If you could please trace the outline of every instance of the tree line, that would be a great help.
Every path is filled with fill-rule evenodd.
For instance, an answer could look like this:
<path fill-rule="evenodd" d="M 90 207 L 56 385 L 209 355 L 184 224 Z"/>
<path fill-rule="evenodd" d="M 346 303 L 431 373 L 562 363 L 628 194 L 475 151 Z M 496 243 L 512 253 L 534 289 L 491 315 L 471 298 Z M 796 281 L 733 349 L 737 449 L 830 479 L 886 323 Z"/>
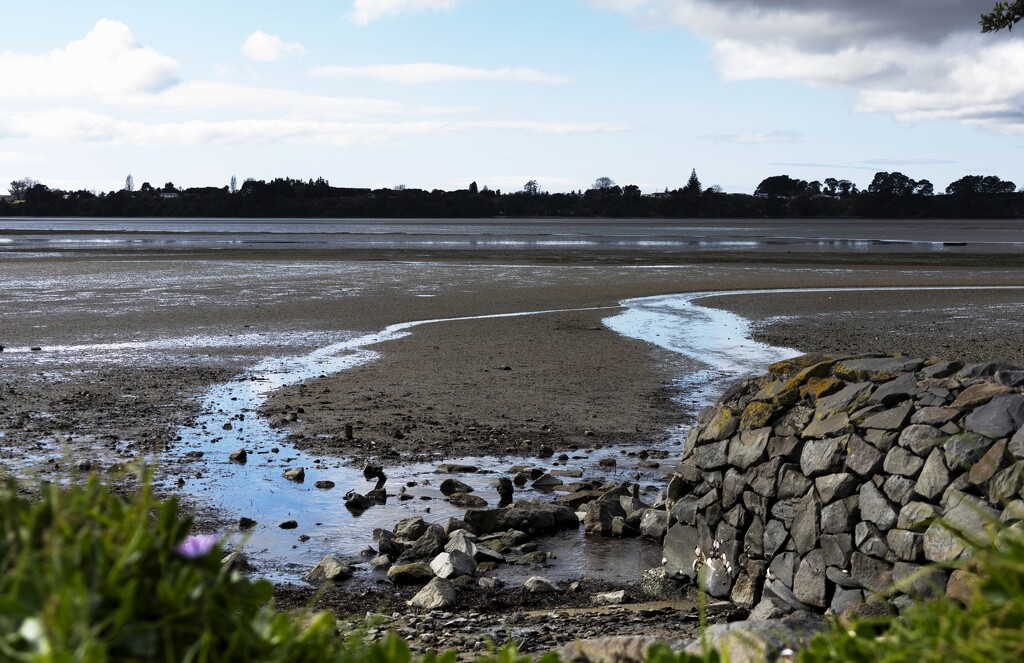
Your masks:
<path fill-rule="evenodd" d="M 865 190 L 848 180 L 832 178 L 810 182 L 783 174 L 762 179 L 753 195 L 727 193 L 717 186 L 704 188 L 694 169 L 684 187 L 645 195 L 637 185 L 620 186 L 608 177 L 598 177 L 589 189 L 550 194 L 535 180 L 530 180 L 520 189 L 509 193 L 477 186 L 476 181 L 459 190 L 427 190 L 400 186 L 378 189 L 333 186 L 325 178 L 302 180 L 284 177 L 267 181 L 248 178 L 240 187 L 233 176 L 228 186 L 181 188 L 170 182 L 158 187 L 146 182 L 136 189 L 130 174 L 123 189 L 110 192 L 64 191 L 27 178 L 10 183 L 10 196 L 0 202 L 0 216 L 160 217 L 407 218 L 573 217 L 652 218 L 769 218 L 792 217 L 965 218 L 1024 218 L 1024 194 L 1014 183 L 995 176 L 967 175 L 949 184 L 942 194 L 927 179 L 915 180 L 899 172 L 878 172 Z"/>

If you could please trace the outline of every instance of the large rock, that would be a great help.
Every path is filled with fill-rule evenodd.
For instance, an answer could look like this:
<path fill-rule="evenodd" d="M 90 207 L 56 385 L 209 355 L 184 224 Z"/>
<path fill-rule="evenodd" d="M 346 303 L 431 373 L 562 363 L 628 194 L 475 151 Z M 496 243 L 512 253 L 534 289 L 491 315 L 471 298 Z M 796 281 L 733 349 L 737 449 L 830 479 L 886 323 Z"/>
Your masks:
<path fill-rule="evenodd" d="M 840 412 L 849 412 L 858 408 L 867 402 L 874 388 L 872 384 L 867 382 L 849 384 L 837 393 L 818 400 L 814 418 L 818 420 L 827 418 Z"/>
<path fill-rule="evenodd" d="M 811 478 L 841 472 L 843 463 L 843 452 L 846 442 L 846 438 L 831 438 L 822 440 L 810 440 L 805 443 L 800 458 L 800 465 L 804 475 Z"/>
<path fill-rule="evenodd" d="M 793 591 L 798 600 L 809 605 L 823 608 L 827 607 L 826 596 L 825 560 L 824 552 L 820 549 L 814 549 L 803 558 L 800 563 L 794 579 Z"/>
<path fill-rule="evenodd" d="M 862 438 L 853 434 L 849 439 L 847 448 L 846 469 L 866 479 L 870 479 L 881 469 L 885 458 L 881 452 Z"/>
<path fill-rule="evenodd" d="M 727 656 L 721 659 L 736 663 L 757 663 L 777 660 L 782 652 L 787 649 L 795 651 L 806 647 L 814 635 L 826 629 L 828 622 L 822 619 L 788 619 L 779 621 L 756 621 L 736 622 L 711 625 L 702 636 L 682 651 L 696 657 L 703 657 L 705 644 L 715 651 L 727 652 Z M 608 659 L 622 661 L 628 659 Z"/>
<path fill-rule="evenodd" d="M 862 520 L 874 523 L 880 530 L 888 530 L 897 523 L 897 513 L 892 504 L 871 482 L 864 484 L 859 493 L 859 507 Z"/>
<path fill-rule="evenodd" d="M 956 471 L 969 470 L 982 458 L 994 441 L 979 434 L 967 432 L 955 435 L 949 438 L 942 446 L 944 453 L 944 459 L 948 468 Z"/>
<path fill-rule="evenodd" d="M 813 488 L 799 502 L 791 527 L 791 535 L 798 552 L 803 555 L 816 547 L 822 530 L 822 506 Z"/>
<path fill-rule="evenodd" d="M 430 524 L 419 538 L 402 553 L 398 559 L 402 561 L 432 558 L 442 551 L 448 540 L 448 538 L 444 531 L 443 527 L 437 524 Z"/>
<path fill-rule="evenodd" d="M 766 459 L 766 451 L 771 434 L 771 428 L 766 427 L 754 430 L 743 430 L 737 435 L 733 437 L 728 447 L 728 463 L 742 471 L 757 463 L 761 462 Z"/>
<path fill-rule="evenodd" d="M 427 564 L 419 562 L 392 566 L 388 571 L 387 575 L 389 581 L 396 585 L 420 585 L 425 584 L 433 578 L 433 574 L 430 568 Z"/>
<path fill-rule="evenodd" d="M 892 578 L 893 566 L 887 562 L 870 557 L 860 552 L 853 552 L 851 559 L 851 566 L 850 575 L 852 579 L 864 588 L 877 593 L 887 590 L 892 584 Z"/>
<path fill-rule="evenodd" d="M 964 428 L 968 431 L 978 433 L 989 438 L 999 438 L 1011 435 L 1024 424 L 1024 396 L 1017 394 L 1003 394 L 996 396 L 987 404 L 976 409 L 964 419 Z"/>
<path fill-rule="evenodd" d="M 925 423 L 921 423 L 906 427 L 899 434 L 898 444 L 918 456 L 926 456 L 930 450 L 943 442 L 947 436 L 937 427 Z"/>
<path fill-rule="evenodd" d="M 353 567 L 332 556 L 325 556 L 317 565 L 303 576 L 303 580 L 311 584 L 319 585 L 329 582 L 337 583 L 352 577 L 353 573 Z"/>
<path fill-rule="evenodd" d="M 458 550 L 454 550 L 451 552 L 443 552 L 438 554 L 430 563 L 430 568 L 434 575 L 440 578 L 450 579 L 465 575 L 470 575 L 476 570 L 477 564 L 474 558 Z"/>
<path fill-rule="evenodd" d="M 511 506 L 495 509 L 467 510 L 464 520 L 475 534 L 482 535 L 514 529 L 533 534 L 544 534 L 579 527 L 579 520 L 574 510 L 566 506 L 532 500 L 514 502 Z"/>
<path fill-rule="evenodd" d="M 936 501 L 950 484 L 951 477 L 943 459 L 944 455 L 941 449 L 936 448 L 932 450 L 925 463 L 914 489 L 915 493 L 930 501 Z"/>
<path fill-rule="evenodd" d="M 458 595 L 455 585 L 448 580 L 441 578 L 434 578 L 408 601 L 408 605 L 425 610 L 447 610 L 456 606 Z"/>
<path fill-rule="evenodd" d="M 686 577 L 692 580 L 697 576 L 694 566 L 697 556 L 695 551 L 699 546 L 699 533 L 696 527 L 677 523 L 668 529 L 663 546 L 663 555 L 665 572 L 670 577 L 675 578 Z"/>

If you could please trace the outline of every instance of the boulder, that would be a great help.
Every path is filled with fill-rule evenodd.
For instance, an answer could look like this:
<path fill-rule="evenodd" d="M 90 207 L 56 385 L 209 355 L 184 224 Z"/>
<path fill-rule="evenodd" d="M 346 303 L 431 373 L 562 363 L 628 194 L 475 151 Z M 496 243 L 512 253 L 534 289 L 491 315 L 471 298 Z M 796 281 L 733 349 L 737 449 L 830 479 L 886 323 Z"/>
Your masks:
<path fill-rule="evenodd" d="M 434 578 L 408 601 L 406 605 L 426 610 L 447 610 L 456 606 L 458 595 L 455 585 L 448 580 L 441 578 Z"/>
<path fill-rule="evenodd" d="M 352 577 L 353 573 L 353 567 L 332 556 L 325 556 L 318 564 L 303 576 L 303 580 L 308 583 L 318 585 L 329 582 L 337 583 Z"/>
<path fill-rule="evenodd" d="M 388 571 L 387 576 L 389 581 L 396 585 L 422 585 L 427 583 L 433 578 L 433 574 L 430 568 L 427 564 L 419 562 L 392 566 Z"/>
<path fill-rule="evenodd" d="M 564 591 L 561 586 L 554 582 L 540 576 L 534 576 L 525 581 L 523 588 L 525 592 L 533 594 L 556 593 L 561 593 Z"/>
<path fill-rule="evenodd" d="M 465 553 L 458 550 L 454 550 L 451 552 L 440 552 L 430 563 L 430 568 L 434 575 L 440 578 L 449 579 L 465 575 L 470 575 L 476 570 L 477 564 L 473 557 Z"/>
<path fill-rule="evenodd" d="M 518 530 L 533 534 L 544 534 L 578 527 L 580 522 L 574 510 L 566 506 L 542 502 L 538 500 L 518 501 L 509 506 L 496 509 L 472 509 L 466 512 L 464 520 L 475 534 L 480 535 L 511 530 Z"/>
<path fill-rule="evenodd" d="M 1024 396 L 1017 394 L 1002 394 L 996 396 L 987 404 L 976 409 L 965 418 L 963 426 L 968 431 L 978 433 L 986 437 L 995 439 L 1011 435 L 1024 425 Z"/>

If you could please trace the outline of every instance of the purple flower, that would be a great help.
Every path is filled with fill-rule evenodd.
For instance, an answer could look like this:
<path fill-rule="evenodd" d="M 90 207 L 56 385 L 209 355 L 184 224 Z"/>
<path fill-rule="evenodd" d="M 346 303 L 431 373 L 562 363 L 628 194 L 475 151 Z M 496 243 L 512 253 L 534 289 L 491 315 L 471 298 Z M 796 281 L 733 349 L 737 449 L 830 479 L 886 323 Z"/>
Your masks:
<path fill-rule="evenodd" d="M 176 553 L 186 558 L 193 559 L 204 556 L 209 553 L 220 540 L 219 536 L 211 534 L 201 534 L 199 535 L 191 535 L 183 542 L 176 545 L 174 549 Z"/>

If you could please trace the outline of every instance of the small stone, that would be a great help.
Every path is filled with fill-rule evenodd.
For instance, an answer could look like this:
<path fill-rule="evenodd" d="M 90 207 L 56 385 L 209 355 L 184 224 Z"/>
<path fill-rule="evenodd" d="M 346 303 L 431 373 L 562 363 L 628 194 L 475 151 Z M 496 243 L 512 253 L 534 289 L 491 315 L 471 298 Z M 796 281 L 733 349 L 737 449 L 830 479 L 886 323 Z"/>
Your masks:
<path fill-rule="evenodd" d="M 531 594 L 554 593 L 561 593 L 564 591 L 561 586 L 547 579 L 540 576 L 533 576 L 526 581 L 523 587 L 526 592 Z"/>
<path fill-rule="evenodd" d="M 911 451 L 915 455 L 923 457 L 933 448 L 942 443 L 947 436 L 939 429 L 929 425 L 921 424 L 915 424 L 905 428 L 900 432 L 898 444 Z"/>
<path fill-rule="evenodd" d="M 753 465 L 766 459 L 766 451 L 771 435 L 771 428 L 761 428 L 756 430 L 743 430 L 730 441 L 728 449 L 728 463 L 743 471 Z"/>
<path fill-rule="evenodd" d="M 470 575 L 475 571 L 477 564 L 473 558 L 465 553 L 458 550 L 453 550 L 450 552 L 443 552 L 438 554 L 430 563 L 430 568 L 434 575 L 440 578 L 449 579 L 464 575 Z"/>
<path fill-rule="evenodd" d="M 279 528 L 288 530 L 293 529 L 297 529 L 298 525 L 297 521 L 293 520 L 287 520 L 279 524 Z"/>
<path fill-rule="evenodd" d="M 961 410 L 956 408 L 932 406 L 923 408 L 914 413 L 911 419 L 911 424 L 925 424 L 933 427 L 937 426 L 941 426 L 951 421 L 961 414 Z"/>
<path fill-rule="evenodd" d="M 897 528 L 922 532 L 929 527 L 939 514 L 937 507 L 923 502 L 910 502 L 901 508 L 897 522 Z"/>
<path fill-rule="evenodd" d="M 898 559 L 908 562 L 915 562 L 923 560 L 924 547 L 923 548 L 924 535 L 920 533 L 914 532 L 907 530 L 893 529 L 888 532 L 886 540 L 888 547 Z"/>
<path fill-rule="evenodd" d="M 92 462 L 88 459 L 82 459 L 74 462 L 74 469 L 77 471 L 86 472 L 90 471 L 92 467 Z"/>
<path fill-rule="evenodd" d="M 241 516 L 238 521 L 238 527 L 240 531 L 245 531 L 254 527 L 258 522 L 248 517 Z"/>
<path fill-rule="evenodd" d="M 235 462 L 243 464 L 247 462 L 247 452 L 244 448 L 240 448 L 233 452 L 229 456 L 229 460 Z"/>
<path fill-rule="evenodd" d="M 970 470 L 986 453 L 994 441 L 991 439 L 975 433 L 966 432 L 951 436 L 942 446 L 946 465 L 951 470 Z"/>
<path fill-rule="evenodd" d="M 826 607 L 826 587 L 824 554 L 821 549 L 814 549 L 803 558 L 800 563 L 794 579 L 793 591 L 798 600 L 806 604 L 822 608 Z"/>
<path fill-rule="evenodd" d="M 895 446 L 888 453 L 883 464 L 883 468 L 886 473 L 898 475 L 910 478 L 916 477 L 924 466 L 924 460 L 907 449 L 901 446 Z"/>
<path fill-rule="evenodd" d="M 876 593 L 883 592 L 891 586 L 893 577 L 893 566 L 886 562 L 868 556 L 860 552 L 854 552 L 851 557 L 851 564 L 850 577 L 862 587 Z"/>
<path fill-rule="evenodd" d="M 319 489 L 325 489 L 323 490 L 331 489 L 335 487 L 335 482 L 328 480 L 319 480 L 315 482 L 314 486 Z"/>
<path fill-rule="evenodd" d="M 621 605 L 627 603 L 627 597 L 625 589 L 616 591 L 596 594 L 591 597 L 591 602 L 598 605 Z"/>
<path fill-rule="evenodd" d="M 447 478 L 440 484 L 439 489 L 442 494 L 446 496 L 450 496 L 456 493 L 470 493 L 474 491 L 472 487 L 454 478 Z"/>
<path fill-rule="evenodd" d="M 841 470 L 843 462 L 843 450 L 846 441 L 845 437 L 820 440 L 810 440 L 805 443 L 800 459 L 800 465 L 804 475 L 810 478 L 835 473 Z"/>
<path fill-rule="evenodd" d="M 909 502 L 912 498 L 917 482 L 912 479 L 896 475 L 886 479 L 882 487 L 882 491 L 886 496 L 890 500 L 901 507 Z"/>
<path fill-rule="evenodd" d="M 848 473 L 837 473 L 839 474 L 826 475 L 818 477 L 815 481 L 815 488 L 823 504 L 828 504 L 837 499 L 841 499 L 847 497 L 855 492 L 859 486 L 859 481 L 855 475 Z"/>
<path fill-rule="evenodd" d="M 876 525 L 882 530 L 888 530 L 897 523 L 897 514 L 893 506 L 879 490 L 871 483 L 865 483 L 859 493 L 860 498 L 859 503 L 861 518 Z"/>
<path fill-rule="evenodd" d="M 989 484 L 988 497 L 992 504 L 1001 505 L 1006 504 L 1020 495 L 1024 489 L 1024 461 L 1018 461 L 995 475 Z"/>
<path fill-rule="evenodd" d="M 287 470 L 282 473 L 283 477 L 291 481 L 299 483 L 303 482 L 305 475 L 304 468 L 300 467 Z"/>
<path fill-rule="evenodd" d="M 846 462 L 846 469 L 864 478 L 869 478 L 873 476 L 881 469 L 885 458 L 881 452 L 857 435 L 853 435 L 849 438 Z"/>

